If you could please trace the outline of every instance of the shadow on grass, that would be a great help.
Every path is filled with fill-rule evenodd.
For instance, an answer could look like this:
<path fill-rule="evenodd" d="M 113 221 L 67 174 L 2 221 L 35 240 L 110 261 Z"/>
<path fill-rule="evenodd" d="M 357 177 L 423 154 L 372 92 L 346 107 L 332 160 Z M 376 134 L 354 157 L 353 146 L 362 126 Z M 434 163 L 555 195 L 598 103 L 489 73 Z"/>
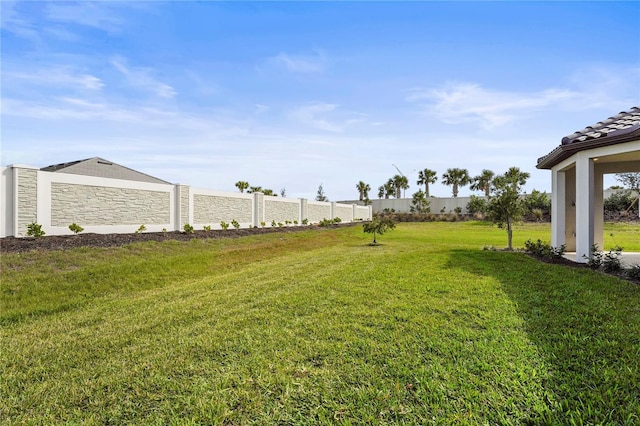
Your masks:
<path fill-rule="evenodd" d="M 549 369 L 544 388 L 556 398 L 547 402 L 549 412 L 534 420 L 532 424 L 640 424 L 640 286 L 589 270 L 542 263 L 523 254 L 472 250 L 454 250 L 447 266 L 454 272 L 460 270 L 468 274 L 494 278 L 511 301 L 522 320 L 527 337 L 537 348 Z"/>

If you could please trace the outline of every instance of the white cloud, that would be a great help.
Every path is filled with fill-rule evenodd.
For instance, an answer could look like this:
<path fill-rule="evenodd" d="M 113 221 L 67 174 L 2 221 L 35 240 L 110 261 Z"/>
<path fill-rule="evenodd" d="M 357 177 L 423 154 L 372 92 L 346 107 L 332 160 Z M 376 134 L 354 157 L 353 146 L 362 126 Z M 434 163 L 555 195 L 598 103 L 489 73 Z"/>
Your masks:
<path fill-rule="evenodd" d="M 36 24 L 32 22 L 26 17 L 21 16 L 16 8 L 17 2 L 9 1 L 0 1 L 0 26 L 2 29 L 22 38 L 31 40 L 38 43 L 40 40 L 39 30 Z"/>
<path fill-rule="evenodd" d="M 332 132 L 340 132 L 344 129 L 344 125 L 335 122 L 331 122 L 327 116 L 338 108 L 338 105 L 325 103 L 317 103 L 297 108 L 289 113 L 290 118 L 304 125 L 317 129 Z"/>
<path fill-rule="evenodd" d="M 408 90 L 407 101 L 419 105 L 428 114 L 441 121 L 450 124 L 459 124 L 470 123 L 478 125 L 486 130 L 493 130 L 511 123 L 523 123 L 539 115 L 575 112 L 590 110 L 611 110 L 612 106 L 618 105 L 623 109 L 640 103 L 640 70 L 637 66 L 585 65 L 568 78 L 566 82 L 560 82 L 557 87 L 528 92 L 500 90 L 484 87 L 479 84 L 470 82 L 448 83 L 436 88 L 423 88 L 419 87 Z"/>
<path fill-rule="evenodd" d="M 317 52 L 313 55 L 292 55 L 282 52 L 275 56 L 268 59 L 270 62 L 291 72 L 298 73 L 319 73 L 325 70 L 326 62 L 325 56 L 321 52 Z"/>
<path fill-rule="evenodd" d="M 289 111 L 288 118 L 301 124 L 308 127 L 319 130 L 336 133 L 340 133 L 353 126 L 367 122 L 367 114 L 350 111 L 342 111 L 337 104 L 324 103 L 318 102 L 305 105 Z"/>
<path fill-rule="evenodd" d="M 153 70 L 146 68 L 132 68 L 128 66 L 125 59 L 121 57 L 113 57 L 110 62 L 115 68 L 127 78 L 127 80 L 133 87 L 151 92 L 160 97 L 165 98 L 173 98 L 177 93 L 173 87 L 154 78 L 151 74 Z"/>
<path fill-rule="evenodd" d="M 114 4 L 110 2 L 52 2 L 47 4 L 46 13 L 48 19 L 52 21 L 66 23 L 71 23 L 99 29 L 111 33 L 119 31 L 126 21 L 114 11 Z"/>
<path fill-rule="evenodd" d="M 23 81 L 36 86 L 57 88 L 61 87 L 69 87 L 93 91 L 100 91 L 104 86 L 103 80 L 93 75 L 78 72 L 68 67 L 50 67 L 45 70 L 13 72 L 9 71 L 4 74 L 5 81 Z"/>
<path fill-rule="evenodd" d="M 526 116 L 533 111 L 537 111 L 550 106 L 577 100 L 580 96 L 579 93 L 569 90 L 550 89 L 534 93 L 519 93 L 486 89 L 475 83 L 458 83 L 456 84 L 448 84 L 441 88 L 425 90 L 421 89 L 412 89 L 410 95 L 406 97 L 409 102 L 426 102 L 428 112 L 440 120 L 449 124 L 472 123 L 480 124 L 484 129 L 492 129 L 506 124 Z"/>

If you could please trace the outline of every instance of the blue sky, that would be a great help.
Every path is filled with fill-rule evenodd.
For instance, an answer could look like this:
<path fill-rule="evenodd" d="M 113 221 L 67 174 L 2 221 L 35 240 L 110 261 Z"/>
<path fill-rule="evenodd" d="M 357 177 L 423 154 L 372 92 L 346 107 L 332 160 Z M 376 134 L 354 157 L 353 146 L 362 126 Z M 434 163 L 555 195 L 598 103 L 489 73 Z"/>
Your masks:
<path fill-rule="evenodd" d="M 172 182 L 201 188 L 234 191 L 238 179 L 279 192 L 284 187 L 288 196 L 314 199 L 319 184 L 332 201 L 357 198 L 356 183 L 361 180 L 370 184 L 375 198 L 378 186 L 397 173 L 395 165 L 410 179 L 409 194 L 417 190 L 417 171 L 428 167 L 441 174 L 451 167 L 467 168 L 473 176 L 485 168 L 501 173 L 514 165 L 532 174 L 526 189 L 550 190 L 550 172 L 535 170 L 536 160 L 557 146 L 563 137 L 640 103 L 640 2 L 30 2 L 1 2 L 2 165 L 27 164 L 39 167 L 98 156 Z M 432 186 L 432 196 L 450 196 L 451 189 L 439 183 Z"/>

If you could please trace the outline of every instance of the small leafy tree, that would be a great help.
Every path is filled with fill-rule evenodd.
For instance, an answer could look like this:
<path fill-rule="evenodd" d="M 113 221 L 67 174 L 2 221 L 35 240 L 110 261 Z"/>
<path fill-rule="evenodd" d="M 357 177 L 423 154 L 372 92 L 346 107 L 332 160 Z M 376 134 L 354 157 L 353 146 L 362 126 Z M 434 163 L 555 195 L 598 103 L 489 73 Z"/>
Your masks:
<path fill-rule="evenodd" d="M 387 231 L 395 228 L 395 224 L 390 218 L 384 217 L 377 217 L 370 222 L 363 224 L 363 232 L 373 234 L 373 241 L 370 245 L 377 245 L 376 235 L 382 235 Z"/>
<path fill-rule="evenodd" d="M 231 222 L 231 224 L 235 229 L 239 229 L 240 228 L 240 224 L 237 220 L 233 219 Z"/>
<path fill-rule="evenodd" d="M 221 229 L 226 230 L 229 228 L 229 223 L 224 222 L 226 221 L 221 221 L 220 223 Z"/>
<path fill-rule="evenodd" d="M 637 210 L 640 216 L 640 172 L 634 172 L 630 173 L 620 173 L 615 175 L 615 179 L 623 184 L 627 189 L 631 191 L 635 191 L 636 195 L 634 199 L 629 193 L 629 197 L 632 201 L 626 206 L 625 211 L 630 211 Z"/>
<path fill-rule="evenodd" d="M 492 221 L 500 228 L 506 228 L 508 239 L 508 249 L 512 250 L 513 223 L 521 219 L 525 211 L 525 207 L 520 195 L 521 188 L 529 177 L 529 173 L 523 172 L 517 167 L 511 167 L 505 174 L 495 177 L 492 182 L 491 197 L 489 201 L 487 210 Z"/>
<path fill-rule="evenodd" d="M 186 223 L 183 227 L 184 232 L 187 234 L 192 234 L 195 232 L 194 227 L 190 224 Z"/>

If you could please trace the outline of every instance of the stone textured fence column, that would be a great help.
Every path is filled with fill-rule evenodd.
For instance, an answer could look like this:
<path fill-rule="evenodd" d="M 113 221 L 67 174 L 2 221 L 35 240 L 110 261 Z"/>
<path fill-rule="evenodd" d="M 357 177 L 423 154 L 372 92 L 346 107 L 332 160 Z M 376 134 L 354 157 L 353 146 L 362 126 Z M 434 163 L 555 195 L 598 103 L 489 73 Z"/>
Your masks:
<path fill-rule="evenodd" d="M 300 214 L 299 223 L 302 224 L 304 219 L 308 219 L 308 203 L 307 199 L 300 199 Z"/>
<path fill-rule="evenodd" d="M 27 227 L 30 223 L 37 223 L 37 206 L 38 169 L 30 166 L 17 165 L 13 166 L 14 202 L 14 236 L 22 236 L 26 235 Z"/>
<path fill-rule="evenodd" d="M 253 193 L 254 197 L 254 226 L 259 227 L 261 226 L 261 222 L 265 222 L 264 215 L 264 194 L 259 192 Z"/>
<path fill-rule="evenodd" d="M 331 202 L 330 205 L 330 217 L 327 219 L 331 219 L 330 220 L 336 217 L 336 202 Z"/>
<path fill-rule="evenodd" d="M 177 228 L 176 230 L 182 230 L 185 224 L 191 223 L 191 219 L 190 219 L 192 211 L 190 200 L 190 187 L 186 185 L 181 185 L 179 184 L 175 187 L 177 188 L 176 201 L 178 205 L 177 212 L 177 217 L 175 221 Z"/>

